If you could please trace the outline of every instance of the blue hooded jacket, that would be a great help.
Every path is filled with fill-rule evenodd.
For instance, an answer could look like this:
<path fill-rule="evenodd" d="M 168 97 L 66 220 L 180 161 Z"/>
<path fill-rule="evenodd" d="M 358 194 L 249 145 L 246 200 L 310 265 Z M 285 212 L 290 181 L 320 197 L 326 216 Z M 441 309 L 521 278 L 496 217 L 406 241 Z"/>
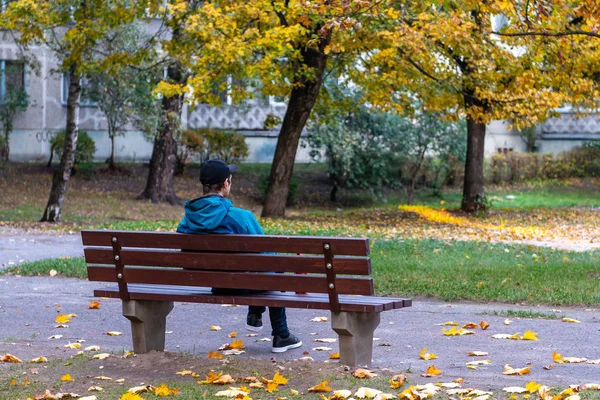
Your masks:
<path fill-rule="evenodd" d="M 177 229 L 178 233 L 203 234 L 248 234 L 263 235 L 264 233 L 260 225 L 254 216 L 250 211 L 238 208 L 232 206 L 232 202 L 218 194 L 211 194 L 194 199 L 186 202 L 184 206 L 185 214 Z"/>

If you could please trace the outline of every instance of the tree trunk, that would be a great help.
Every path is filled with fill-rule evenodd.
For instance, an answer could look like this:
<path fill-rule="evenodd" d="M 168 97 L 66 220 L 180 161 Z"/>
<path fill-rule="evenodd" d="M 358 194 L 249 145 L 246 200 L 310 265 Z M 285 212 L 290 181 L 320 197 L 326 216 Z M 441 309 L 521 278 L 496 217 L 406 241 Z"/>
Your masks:
<path fill-rule="evenodd" d="M 337 197 L 338 187 L 337 183 L 334 182 L 332 189 L 330 193 L 330 201 L 335 203 L 336 201 L 337 203 Z"/>
<path fill-rule="evenodd" d="M 111 144 L 111 152 L 109 160 L 109 165 L 108 167 L 110 171 L 115 171 L 116 169 L 115 161 L 114 158 L 115 138 L 114 134 L 112 134 L 111 136 L 110 134 Z"/>
<path fill-rule="evenodd" d="M 76 71 L 75 65 L 69 69 L 69 90 L 67 102 L 67 116 L 66 131 L 63 150 L 59 167 L 55 172 L 53 176 L 52 186 L 48 202 L 43 215 L 41 222 L 59 222 L 60 220 L 64 195 L 66 191 L 67 183 L 70 177 L 74 163 L 76 144 L 77 146 L 80 102 L 81 90 L 81 76 Z"/>
<path fill-rule="evenodd" d="M 160 130 L 157 137 L 155 138 L 149 172 L 145 189 L 138 197 L 138 199 L 150 199 L 153 203 L 164 202 L 168 202 L 172 204 L 180 204 L 181 200 L 176 196 L 174 188 L 174 177 L 177 147 L 175 139 L 175 135 L 180 125 L 183 102 L 183 95 L 176 95 L 172 97 L 163 97 L 162 102 L 162 118 Z M 178 63 L 169 66 L 167 73 L 168 78 L 171 82 L 184 83 L 185 79 L 183 75 L 182 66 Z"/>
<path fill-rule="evenodd" d="M 50 168 L 52 164 L 54 153 L 55 147 L 53 144 L 50 149 L 50 156 L 49 160 L 47 164 L 47 167 Z"/>
<path fill-rule="evenodd" d="M 5 126 L 4 133 L 4 148 L 2 152 L 3 160 L 3 162 L 7 163 L 9 161 L 10 147 L 9 139 L 10 133 L 12 130 L 12 123 L 10 122 Z"/>
<path fill-rule="evenodd" d="M 414 198 L 414 194 L 415 182 L 414 178 L 410 178 L 407 187 L 407 204 L 410 205 L 413 203 Z"/>
<path fill-rule="evenodd" d="M 277 143 L 269 180 L 269 184 L 266 193 L 264 206 L 262 212 L 262 217 L 285 217 L 285 207 L 296 154 L 301 134 L 319 94 L 322 83 L 327 61 L 327 56 L 323 50 L 330 40 L 329 34 L 325 39 L 322 39 L 318 49 L 307 48 L 302 51 L 303 63 L 314 71 L 314 79 L 296 78 L 285 115 L 282 124 Z"/>
<path fill-rule="evenodd" d="M 467 150 L 464 179 L 463 194 L 461 209 L 467 212 L 473 212 L 485 208 L 484 199 L 484 177 L 483 173 L 484 161 L 484 150 L 486 127 L 485 123 L 477 121 L 467 113 Z M 467 105 L 467 110 L 478 102 L 471 97 L 465 97 L 465 102 Z M 481 103 L 476 105 L 482 107 Z"/>

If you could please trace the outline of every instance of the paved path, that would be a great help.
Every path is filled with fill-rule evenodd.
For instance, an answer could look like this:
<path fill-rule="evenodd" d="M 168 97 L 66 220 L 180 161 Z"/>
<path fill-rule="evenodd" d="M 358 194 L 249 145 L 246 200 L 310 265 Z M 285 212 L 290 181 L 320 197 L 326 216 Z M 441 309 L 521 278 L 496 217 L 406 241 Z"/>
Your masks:
<path fill-rule="evenodd" d="M 0 269 L 7 268 L 28 261 L 34 261 L 47 258 L 55 258 L 68 256 L 72 257 L 83 256 L 83 250 L 80 233 L 78 232 L 70 234 L 68 233 L 48 232 L 38 233 L 28 233 L 21 230 L 11 229 L 2 229 L 0 232 Z"/>
<path fill-rule="evenodd" d="M 381 326 L 375 331 L 374 366 L 401 370 L 410 368 L 412 382 L 431 382 L 419 375 L 432 363 L 443 371 L 442 380 L 447 381 L 463 376 L 467 383 L 482 389 L 524 385 L 531 380 L 553 386 L 597 382 L 600 377 L 600 365 L 582 364 L 561 364 L 548 371 L 542 367 L 552 364 L 552 353 L 555 349 L 564 356 L 600 359 L 600 310 L 569 308 L 557 310 L 547 307 L 529 307 L 499 304 L 449 303 L 418 299 L 411 308 L 382 313 Z M 121 351 L 132 347 L 128 320 L 121 316 L 120 300 L 100 300 L 100 310 L 87 310 L 94 289 L 104 285 L 80 280 L 63 278 L 6 276 L 0 278 L 0 353 L 8 352 L 26 360 L 43 355 L 49 358 L 65 358 L 77 351 L 64 349 L 63 345 L 83 338 L 85 346 L 98 345 L 107 351 Z M 312 343 L 314 338 L 336 338 L 328 323 L 309 322 L 315 316 L 330 316 L 326 311 L 289 309 L 288 314 L 290 329 L 304 340 L 304 347 L 279 355 L 271 354 L 269 342 L 254 342 L 261 338 L 269 338 L 269 322 L 259 337 L 247 337 L 244 328 L 246 308 L 177 303 L 167 322 L 167 348 L 171 351 L 184 351 L 202 356 L 230 340 L 226 335 L 236 330 L 246 346 L 246 354 L 237 357 L 254 357 L 264 359 L 294 359 L 302 357 L 305 350 L 318 363 L 326 361 L 329 353 L 312 350 L 318 346 L 327 346 L 337 352 L 337 343 Z M 510 327 L 503 324 L 505 317 L 481 314 L 510 309 L 553 313 L 581 320 L 580 324 L 565 323 L 559 320 L 515 319 Z M 455 337 L 444 337 L 438 324 L 450 320 L 462 323 L 486 321 L 492 325 L 485 331 L 478 329 L 474 335 Z M 466 362 L 476 359 L 467 355 L 468 351 L 487 351 L 492 364 L 472 370 L 466 368 Z M 492 334 L 525 332 L 527 330 L 537 331 L 538 341 L 491 339 Z M 68 329 L 54 328 L 58 304 L 62 313 L 76 313 Z M 531 364 L 532 374 L 525 376 L 506 376 L 502 374 L 504 363 L 519 369 Z M 440 357 L 436 361 L 419 360 L 419 351 L 426 347 Z M 113 337 L 106 335 L 106 331 L 121 331 L 124 335 Z M 222 326 L 219 332 L 210 331 L 210 325 Z M 54 341 L 48 337 L 59 334 L 64 337 Z"/>

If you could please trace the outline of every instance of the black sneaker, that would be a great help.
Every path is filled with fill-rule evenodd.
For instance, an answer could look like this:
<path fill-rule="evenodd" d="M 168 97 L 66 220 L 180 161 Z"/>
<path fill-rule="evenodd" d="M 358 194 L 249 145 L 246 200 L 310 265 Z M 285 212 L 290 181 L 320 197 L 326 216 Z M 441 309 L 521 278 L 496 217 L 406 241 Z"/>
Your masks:
<path fill-rule="evenodd" d="M 302 345 L 302 341 L 296 336 L 290 334 L 287 338 L 283 338 L 279 336 L 273 336 L 273 342 L 272 353 L 281 353 L 285 352 L 290 349 L 298 348 Z"/>
<path fill-rule="evenodd" d="M 246 329 L 253 332 L 258 332 L 262 330 L 263 325 L 262 320 L 262 316 L 259 314 L 248 314 L 247 319 L 246 325 Z"/>

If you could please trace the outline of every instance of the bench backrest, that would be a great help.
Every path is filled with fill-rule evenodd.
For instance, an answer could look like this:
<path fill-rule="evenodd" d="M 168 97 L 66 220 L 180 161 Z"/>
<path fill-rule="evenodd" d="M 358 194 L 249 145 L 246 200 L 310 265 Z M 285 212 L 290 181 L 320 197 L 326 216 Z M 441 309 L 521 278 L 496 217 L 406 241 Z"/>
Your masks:
<path fill-rule="evenodd" d="M 99 231 L 82 231 L 85 258 L 88 265 L 88 277 L 90 281 L 118 282 L 121 299 L 129 299 L 127 284 L 145 284 L 174 285 L 319 293 L 328 293 L 332 312 L 340 309 L 338 294 L 370 295 L 374 293 L 372 281 L 368 239 L 326 237 L 236 235 L 199 235 L 172 233 L 103 230 Z M 363 277 L 352 277 L 339 275 L 363 275 Z"/>

